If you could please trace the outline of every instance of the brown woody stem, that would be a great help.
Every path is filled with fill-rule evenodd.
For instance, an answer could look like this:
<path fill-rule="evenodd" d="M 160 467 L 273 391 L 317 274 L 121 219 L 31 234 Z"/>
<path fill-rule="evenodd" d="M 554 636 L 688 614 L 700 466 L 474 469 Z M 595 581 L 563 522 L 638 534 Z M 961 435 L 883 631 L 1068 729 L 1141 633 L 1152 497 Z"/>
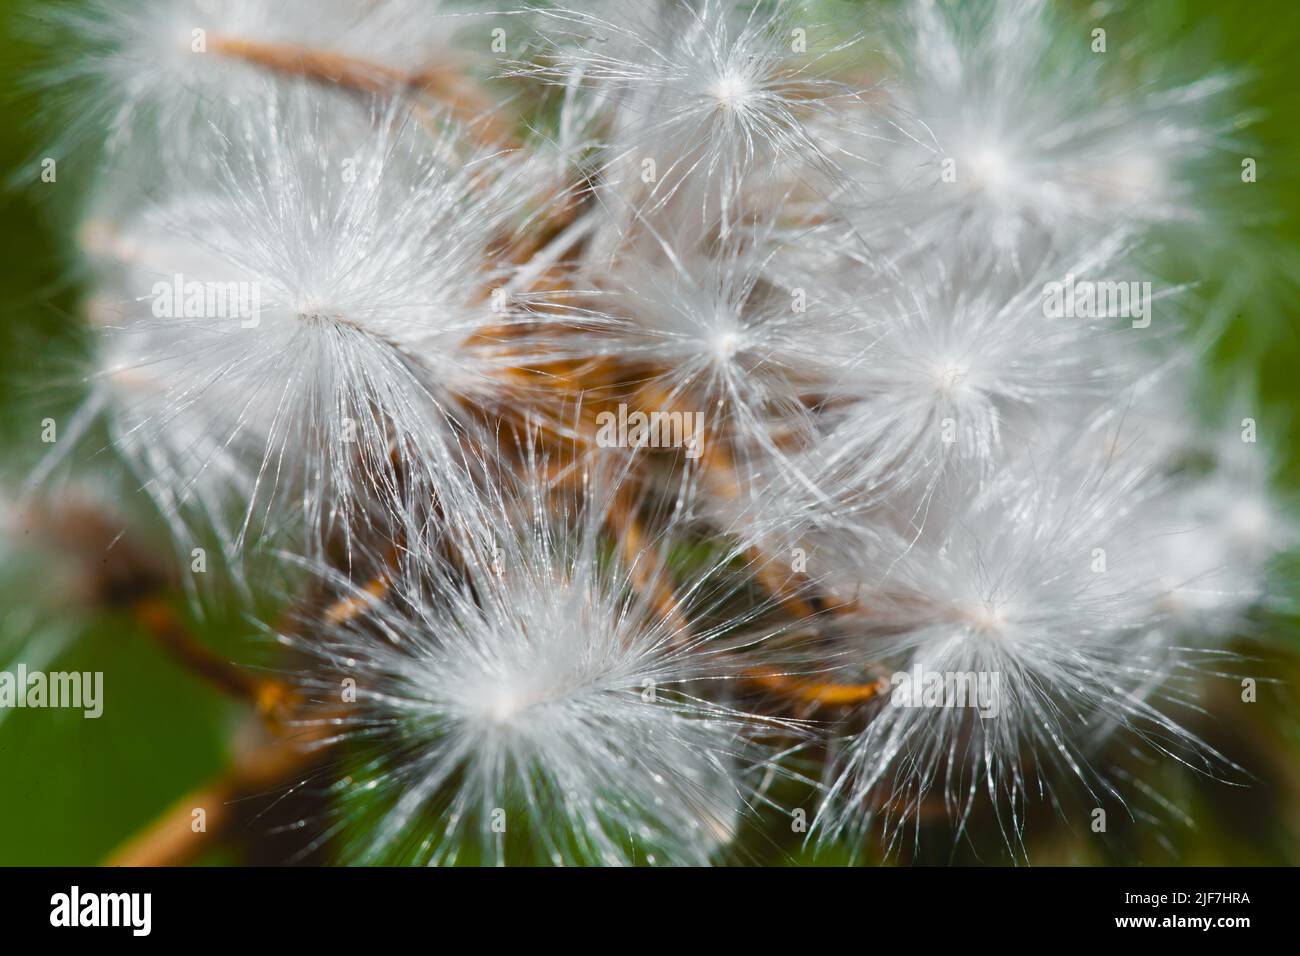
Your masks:
<path fill-rule="evenodd" d="M 396 90 L 428 94 L 446 105 L 453 116 L 478 130 L 480 138 L 485 142 L 505 144 L 513 140 L 511 130 L 499 117 L 491 100 L 479 90 L 461 73 L 443 66 L 434 66 L 415 72 L 409 72 L 340 53 L 287 43 L 273 43 L 217 34 L 208 38 L 208 49 L 214 53 L 247 62 L 275 72 L 302 77 L 311 81 L 331 84 L 366 93 L 381 93 Z"/>

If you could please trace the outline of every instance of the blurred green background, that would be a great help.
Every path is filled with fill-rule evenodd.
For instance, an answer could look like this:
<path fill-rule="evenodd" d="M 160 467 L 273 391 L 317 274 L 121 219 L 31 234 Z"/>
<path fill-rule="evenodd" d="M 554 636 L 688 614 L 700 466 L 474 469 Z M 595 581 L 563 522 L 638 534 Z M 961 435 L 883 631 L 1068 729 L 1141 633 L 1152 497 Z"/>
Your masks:
<path fill-rule="evenodd" d="M 177 799 L 223 770 L 245 712 L 174 665 L 123 615 L 84 616 L 71 603 L 42 618 L 22 601 L 47 573 L 30 541 L 3 548 L 0 599 L 0 670 L 50 647 L 65 647 L 46 669 L 104 671 L 108 704 L 100 720 L 85 720 L 76 711 L 0 711 L 0 865 L 93 864 Z M 1132 4 L 1069 4 L 1081 30 L 1100 22 L 1118 55 L 1167 57 L 1185 80 L 1219 68 L 1244 72 L 1237 99 L 1243 113 L 1258 111 L 1259 120 L 1241 130 L 1260 172 L 1252 197 L 1262 215 L 1248 227 L 1254 264 L 1243 270 L 1213 249 L 1169 263 L 1169 280 L 1198 282 L 1198 298 L 1230 303 L 1230 324 L 1214 349 L 1203 402 L 1208 415 L 1223 412 L 1243 384 L 1257 390 L 1261 440 L 1277 450 L 1284 495 L 1297 487 L 1300 467 L 1300 346 L 1297 249 L 1300 242 L 1300 4 L 1293 0 L 1148 0 Z M 1037 863 L 1300 864 L 1300 721 L 1293 694 L 1298 673 L 1294 660 L 1275 646 L 1294 644 L 1294 621 L 1274 616 L 1258 621 L 1268 651 L 1250 643 L 1243 650 L 1264 657 L 1250 672 L 1277 679 L 1261 688 L 1259 705 L 1227 708 L 1195 729 L 1257 777 L 1249 787 L 1233 787 L 1197 778 L 1175 765 L 1149 767 L 1141 779 L 1171 800 L 1192 822 L 1164 813 L 1158 822 L 1117 820 L 1104 841 L 1045 817 L 1030 820 L 1029 855 Z M 32 100 L 17 93 L 32 64 L 31 51 L 11 30 L 21 2 L 0 0 L 0 61 L 9 95 L 0 105 L 0 167 L 16 184 L 0 196 L 0 402 L 5 410 L 0 437 L 7 464 L 31 462 L 38 421 L 31 409 L 67 409 L 64 392 L 33 390 L 33 369 L 56 370 L 77 349 L 81 288 L 70 232 L 82 186 L 72 168 L 53 185 L 38 183 L 39 131 Z M 778 821 L 772 833 L 737 852 L 737 862 L 779 864 L 844 861 L 850 848 L 811 853 Z M 255 638 L 237 613 L 217 610 L 196 626 L 205 641 L 232 657 L 247 658 Z M 204 857 L 213 863 L 266 859 L 267 819 L 245 823 L 232 841 Z M 959 845 L 937 830 L 920 859 L 929 862 L 1003 862 L 1006 855 L 988 847 Z M 1216 694 L 1235 694 L 1235 683 L 1208 689 L 1210 711 Z"/>

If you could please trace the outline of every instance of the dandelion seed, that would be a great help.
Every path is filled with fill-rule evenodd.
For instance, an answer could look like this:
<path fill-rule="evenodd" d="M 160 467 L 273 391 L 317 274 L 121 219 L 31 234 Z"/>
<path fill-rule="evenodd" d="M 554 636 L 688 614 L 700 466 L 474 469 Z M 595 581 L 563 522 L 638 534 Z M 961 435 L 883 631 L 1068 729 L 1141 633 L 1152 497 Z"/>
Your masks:
<path fill-rule="evenodd" d="M 449 420 L 461 400 L 492 399 L 496 358 L 468 344 L 478 330 L 510 319 L 492 314 L 483 300 L 500 272 L 485 256 L 496 234 L 514 215 L 505 167 L 490 157 L 461 154 L 451 133 L 427 147 L 396 106 L 360 112 L 351 145 L 312 93 L 271 95 L 243 121 L 246 135 L 214 136 L 214 180 L 202 188 L 187 183 L 125 227 L 122 247 L 151 253 L 118 269 L 127 308 L 122 336 L 150 340 L 149 350 L 118 369 L 146 367 L 159 393 L 153 412 L 132 425 L 144 442 L 166 442 L 179 416 L 194 422 L 210 451 L 193 447 L 169 494 L 184 501 L 199 476 L 230 456 L 254 463 L 239 484 L 248 497 L 244 528 L 288 504 L 298 508 L 311 536 L 349 529 L 432 488 L 448 496 L 462 477 Z M 195 316 L 157 308 L 156 278 L 178 275 L 206 290 L 233 283 L 255 291 L 257 315 L 201 307 Z"/>
<path fill-rule="evenodd" d="M 749 791 L 748 775 L 762 758 L 755 731 L 744 714 L 696 695 L 694 689 L 732 673 L 717 632 L 686 633 L 677 614 L 651 608 L 632 588 L 632 566 L 601 559 L 603 505 L 550 513 L 544 490 L 524 490 L 521 505 L 494 496 L 478 513 L 462 511 L 451 545 L 455 568 L 439 555 L 443 547 L 422 545 L 409 551 L 393 600 L 359 619 L 305 642 L 303 647 L 327 663 L 342 653 L 354 655 L 364 684 L 376 688 L 372 706 L 345 718 L 342 737 L 384 742 L 365 787 L 385 795 L 374 826 L 358 826 L 353 843 L 361 860 L 401 860 L 413 833 L 447 818 L 445 838 L 428 843 L 412 862 L 449 863 L 464 859 L 500 862 L 514 858 L 613 864 L 646 861 L 704 864 L 733 837 Z M 491 825 L 498 807 L 522 834 L 514 844 Z M 684 592 L 683 603 L 708 597 L 698 584 Z M 498 549 L 504 549 L 504 573 L 491 571 Z M 647 551 L 632 558 L 636 564 L 656 560 Z"/>

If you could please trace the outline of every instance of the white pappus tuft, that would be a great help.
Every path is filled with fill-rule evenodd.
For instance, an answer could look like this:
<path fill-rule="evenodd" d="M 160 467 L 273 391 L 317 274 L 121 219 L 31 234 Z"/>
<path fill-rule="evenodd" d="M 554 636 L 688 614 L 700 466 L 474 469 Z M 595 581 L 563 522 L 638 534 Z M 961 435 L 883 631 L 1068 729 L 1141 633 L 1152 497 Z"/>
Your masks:
<path fill-rule="evenodd" d="M 522 217 L 512 197 L 509 159 L 472 149 L 447 127 L 426 128 L 397 106 L 360 108 L 354 113 L 325 112 L 317 94 L 303 89 L 294 94 L 269 93 L 228 132 L 212 131 L 210 183 L 177 182 L 123 225 L 106 224 L 94 230 L 107 278 L 121 288 L 122 321 L 108 331 L 108 376 L 148 375 L 152 390 L 131 413 L 138 440 L 165 444 L 182 440 L 173 428 L 178 420 L 190 420 L 203 435 L 170 497 L 183 501 L 199 475 L 233 455 L 246 463 L 246 524 L 285 505 L 304 516 L 310 536 L 348 529 L 374 507 L 396 509 L 420 501 L 429 489 L 448 496 L 461 479 L 451 419 L 462 401 L 493 400 L 504 358 L 491 344 L 491 331 L 512 321 L 507 310 L 495 310 L 490 294 L 507 273 L 489 253 Z"/>
<path fill-rule="evenodd" d="M 919 819 L 925 803 L 940 800 L 960 832 L 981 799 L 993 808 L 1009 847 L 1019 847 L 1028 801 L 1041 793 L 1078 786 L 1094 800 L 1125 800 L 1107 776 L 1105 745 L 1115 734 L 1211 775 L 1221 774 L 1230 766 L 1177 720 L 1195 709 L 1199 659 L 1169 642 L 1161 606 L 1162 566 L 1151 560 L 1151 543 L 1170 529 L 1162 523 L 1161 485 L 1127 468 L 1077 462 L 1063 448 L 1052 459 L 1033 457 L 1005 470 L 983 492 L 931 510 L 909 538 L 879 530 L 844 556 L 846 573 L 837 589 L 850 608 L 837 628 L 842 665 L 855 676 L 882 680 L 881 698 L 864 729 L 848 740 L 819 824 L 828 836 L 880 822 L 891 841 Z"/>
<path fill-rule="evenodd" d="M 321 727 L 359 753 L 335 789 L 343 817 L 337 825 L 359 861 L 439 864 L 477 862 L 706 864 L 731 841 L 755 796 L 753 774 L 764 765 L 760 723 L 721 703 L 739 666 L 728 655 L 758 638 L 737 638 L 715 628 L 689 629 L 686 611 L 713 602 L 708 583 L 688 585 L 665 603 L 647 600 L 646 590 L 671 589 L 658 543 L 632 554 L 611 552 L 605 530 L 611 500 L 584 480 L 588 504 L 532 480 L 516 501 L 492 493 L 439 534 L 406 549 L 391 575 L 391 595 L 380 604 L 340 579 L 337 584 L 365 601 L 366 612 L 300 639 L 288 639 L 320 663 L 297 676 L 321 710 Z"/>
<path fill-rule="evenodd" d="M 897 145 L 871 154 L 878 161 L 858 176 L 860 212 L 853 220 L 878 252 L 896 259 L 952 241 L 1012 261 L 1045 245 L 1068 245 L 1099 231 L 1194 219 L 1199 213 L 1187 174 L 1197 161 L 1226 143 L 1210 105 L 1230 84 L 1215 74 L 1188 86 L 1137 93 L 1112 89 L 1105 71 L 1106 56 L 1090 47 L 1086 31 L 1062 29 L 1050 5 L 1040 0 L 1011 0 L 997 3 L 944 4 L 924 1 L 905 6 L 888 47 L 899 79 L 891 88 L 897 112 L 915 119 Z"/>
<path fill-rule="evenodd" d="M 772 188 L 786 163 L 824 177 L 833 176 L 842 153 L 807 131 L 813 116 L 832 116 L 862 95 L 855 88 L 827 77 L 823 61 L 854 43 L 856 37 L 815 46 L 831 30 L 802 22 L 789 2 L 743 7 L 717 0 L 677 2 L 622 10 L 607 17 L 562 7 L 541 11 L 542 57 L 517 65 L 511 72 L 590 90 L 608 110 L 607 137 L 609 152 L 601 175 L 640 215 L 728 231 L 744 211 L 742 191 L 755 203 L 773 209 Z"/>
<path fill-rule="evenodd" d="M 909 521 L 946 482 L 990 481 L 1015 455 L 1007 448 L 1049 442 L 1058 423 L 1073 431 L 1075 423 L 1105 413 L 1161 369 L 1162 349 L 1179 327 L 1180 316 L 1167 289 L 1153 294 L 1150 281 L 1135 279 L 1107 284 L 1123 290 L 1123 301 L 1055 302 L 1053 290 L 1093 288 L 1096 276 L 1114 276 L 1128 268 L 1131 239 L 1114 234 L 1065 260 L 1048 254 L 1023 278 L 988 264 L 981 256 L 950 247 L 904 273 L 841 260 L 844 289 L 859 280 L 874 295 L 851 310 L 863 318 L 838 336 L 818 334 L 815 349 L 825 349 L 821 380 L 802 419 L 792 415 L 783 430 L 800 437 L 750 478 L 750 531 L 789 541 L 809 527 L 851 526 L 891 513 Z"/>
<path fill-rule="evenodd" d="M 191 163 L 203 157 L 204 131 L 211 121 L 237 115 L 277 71 L 337 82 L 347 81 L 373 91 L 419 86 L 420 73 L 457 58 L 452 50 L 450 22 L 439 18 L 436 0 L 386 0 L 382 3 L 355 3 L 350 0 L 283 0 L 272 5 L 258 0 L 134 0 L 120 4 L 46 4 L 28 28 L 34 38 L 50 49 L 51 64 L 37 75 L 36 85 L 44 92 L 44 104 L 64 119 L 58 153 L 69 156 L 103 141 L 109 157 L 127 158 L 137 165 Z M 79 51 L 75 59 L 62 53 L 68 45 Z"/>

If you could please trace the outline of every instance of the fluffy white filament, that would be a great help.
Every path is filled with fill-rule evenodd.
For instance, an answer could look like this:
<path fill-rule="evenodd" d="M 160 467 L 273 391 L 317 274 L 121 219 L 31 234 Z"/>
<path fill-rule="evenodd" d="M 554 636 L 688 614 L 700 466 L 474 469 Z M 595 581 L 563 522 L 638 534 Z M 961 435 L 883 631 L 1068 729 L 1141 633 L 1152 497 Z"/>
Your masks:
<path fill-rule="evenodd" d="M 735 835 L 745 813 L 755 767 L 763 763 L 750 720 L 716 700 L 737 668 L 720 650 L 736 643 L 718 631 L 688 632 L 683 625 L 691 606 L 716 602 L 712 587 L 702 581 L 684 590 L 679 600 L 658 608 L 633 586 L 639 570 L 664 587 L 660 544 L 624 557 L 601 554 L 610 498 L 593 489 L 587 505 L 552 491 L 532 479 L 514 501 L 492 496 L 478 509 L 459 512 L 454 527 L 407 549 L 398 565 L 391 597 L 353 620 L 292 642 L 330 666 L 307 674 L 306 687 L 327 715 L 321 718 L 333 732 L 361 744 L 361 761 L 337 787 L 351 844 L 358 859 L 367 862 L 502 862 L 704 864 Z"/>

